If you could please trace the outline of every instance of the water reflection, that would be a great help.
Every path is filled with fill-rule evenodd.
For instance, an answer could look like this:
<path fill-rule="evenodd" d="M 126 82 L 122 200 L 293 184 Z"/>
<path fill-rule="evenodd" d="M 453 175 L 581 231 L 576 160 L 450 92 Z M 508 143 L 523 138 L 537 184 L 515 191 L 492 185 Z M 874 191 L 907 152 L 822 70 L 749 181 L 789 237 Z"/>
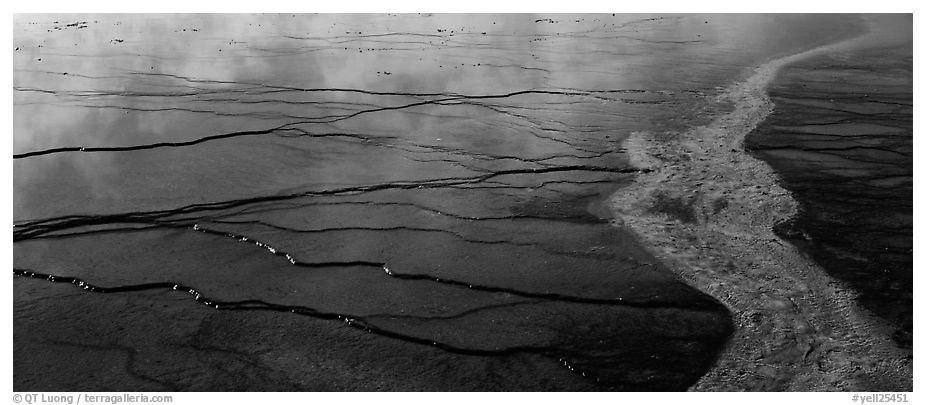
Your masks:
<path fill-rule="evenodd" d="M 138 285 L 188 285 L 217 302 L 258 301 L 274 308 L 303 308 L 340 314 L 381 331 L 375 338 L 466 350 L 403 349 L 426 365 L 469 364 L 461 376 L 491 365 L 507 375 L 525 367 L 555 380 L 542 386 L 509 377 L 499 389 L 684 389 L 706 369 L 730 329 L 729 315 L 710 298 L 677 281 L 626 232 L 607 223 L 608 214 L 593 208 L 633 175 L 619 144 L 632 130 L 692 125 L 717 89 L 764 59 L 840 35 L 839 16 L 756 16 L 512 15 L 172 15 L 16 16 L 14 64 L 14 230 L 16 266 L 136 292 Z M 332 349 L 333 356 L 362 357 L 379 352 L 378 344 Z M 220 334 L 181 327 L 177 333 L 209 341 Z M 94 296 L 80 305 L 102 309 L 110 297 Z M 472 354 L 515 357 L 502 361 L 462 359 Z M 58 293 L 42 289 L 25 300 L 40 300 Z M 259 312 L 242 322 L 263 322 L 272 316 Z M 297 319 L 263 326 L 284 331 Z M 117 316 L 111 322 L 154 322 Z M 381 360 L 399 374 L 399 360 Z M 260 367 L 283 367 L 283 362 L 267 360 Z M 475 389 L 494 385 L 485 375 Z"/>

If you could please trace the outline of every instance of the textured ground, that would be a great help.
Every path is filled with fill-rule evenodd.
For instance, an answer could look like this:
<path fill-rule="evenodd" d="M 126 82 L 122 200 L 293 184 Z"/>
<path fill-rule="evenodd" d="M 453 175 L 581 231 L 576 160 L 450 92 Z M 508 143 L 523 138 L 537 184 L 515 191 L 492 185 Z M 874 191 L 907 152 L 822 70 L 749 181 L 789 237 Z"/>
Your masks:
<path fill-rule="evenodd" d="M 765 90 L 780 69 L 790 63 L 842 51 L 856 49 L 881 38 L 885 34 L 874 29 L 868 35 L 772 61 L 755 70 L 748 79 L 728 89 L 717 101 L 733 106 L 705 126 L 679 133 L 636 133 L 624 143 L 636 166 L 653 170 L 637 177 L 633 185 L 616 194 L 612 202 L 618 213 L 616 221 L 635 230 L 682 279 L 720 299 L 734 311 L 737 329 L 716 366 L 692 388 L 698 390 L 798 390 L 888 391 L 912 389 L 912 351 L 899 347 L 891 337 L 892 327 L 859 306 L 858 295 L 851 285 L 834 280 L 825 270 L 772 230 L 798 213 L 801 201 L 779 185 L 780 178 L 768 165 L 744 152 L 743 139 L 774 111 Z M 896 73 L 890 69 L 877 75 L 891 77 Z M 776 119 L 788 120 L 786 108 Z M 863 124 L 853 128 L 868 128 Z"/>
<path fill-rule="evenodd" d="M 747 140 L 746 146 L 756 156 L 770 164 L 781 176 L 782 184 L 799 201 L 801 209 L 796 218 L 778 227 L 778 233 L 804 249 L 833 277 L 845 281 L 861 294 L 858 298 L 864 306 L 896 325 L 895 339 L 904 346 L 912 347 L 913 305 L 913 141 L 912 44 L 847 51 L 814 58 L 787 67 L 769 89 L 776 110 Z"/>

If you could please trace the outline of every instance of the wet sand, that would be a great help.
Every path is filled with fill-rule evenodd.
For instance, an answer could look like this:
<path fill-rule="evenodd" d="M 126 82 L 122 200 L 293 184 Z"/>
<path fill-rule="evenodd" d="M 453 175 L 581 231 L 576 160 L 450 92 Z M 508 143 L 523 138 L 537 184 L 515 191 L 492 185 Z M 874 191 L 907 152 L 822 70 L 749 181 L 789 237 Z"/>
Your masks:
<path fill-rule="evenodd" d="M 716 45 L 685 42 L 684 17 L 598 16 L 551 23 L 526 16 L 279 16 L 106 17 L 71 26 L 60 21 L 22 26 L 17 65 L 14 262 L 15 304 L 14 386 L 19 390 L 79 389 L 250 390 L 683 390 L 705 372 L 732 328 L 728 312 L 714 299 L 680 282 L 625 231 L 610 226 L 601 202 L 638 172 L 627 164 L 619 144 L 629 129 L 645 127 L 651 117 L 705 97 L 699 86 L 653 87 L 642 80 L 660 60 L 693 46 L 710 49 Z M 739 69 L 734 63 L 719 70 L 707 64 L 683 72 L 710 83 L 710 75 Z M 668 65 L 661 73 L 675 78 L 682 70 Z M 590 62 L 578 68 L 568 61 L 581 57 Z M 627 58 L 600 57 L 602 53 L 628 54 Z"/>
<path fill-rule="evenodd" d="M 798 216 L 801 201 L 781 185 L 779 174 L 744 151 L 744 139 L 770 115 L 774 107 L 765 90 L 782 68 L 798 61 L 861 47 L 882 38 L 883 19 L 864 36 L 775 60 L 760 66 L 749 78 L 729 88 L 717 101 L 733 105 L 731 111 L 718 115 L 709 125 L 669 136 L 637 132 L 624 143 L 636 166 L 653 170 L 636 178 L 635 183 L 612 198 L 612 205 L 618 213 L 615 223 L 632 228 L 682 279 L 724 302 L 734 314 L 737 329 L 715 366 L 691 389 L 695 390 L 891 391 L 912 389 L 912 352 L 897 345 L 891 338 L 893 330 L 887 322 L 861 307 L 853 286 L 834 280 L 823 268 L 774 231 L 776 226 Z M 787 120 L 787 109 L 777 119 Z"/>

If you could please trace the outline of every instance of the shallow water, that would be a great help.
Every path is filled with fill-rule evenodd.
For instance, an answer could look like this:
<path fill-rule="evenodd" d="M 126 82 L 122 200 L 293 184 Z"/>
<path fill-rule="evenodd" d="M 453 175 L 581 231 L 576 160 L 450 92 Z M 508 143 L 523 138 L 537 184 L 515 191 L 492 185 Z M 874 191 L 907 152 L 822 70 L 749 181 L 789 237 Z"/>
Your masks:
<path fill-rule="evenodd" d="M 732 328 L 728 312 L 717 301 L 676 280 L 629 231 L 610 225 L 606 199 L 637 174 L 619 145 L 633 130 L 684 130 L 724 107 L 708 104 L 713 95 L 752 65 L 849 35 L 854 19 L 842 16 L 675 15 L 508 15 L 182 15 L 16 16 L 14 34 L 14 247 L 15 284 L 14 381 L 17 390 L 86 387 L 87 368 L 109 367 L 96 388 L 370 390 L 681 390 L 692 384 L 708 367 Z M 87 283 L 84 291 L 44 282 L 51 276 L 66 283 Z M 57 373 L 44 372 L 61 359 L 77 359 Z M 240 370 L 225 376 L 217 368 Z"/>

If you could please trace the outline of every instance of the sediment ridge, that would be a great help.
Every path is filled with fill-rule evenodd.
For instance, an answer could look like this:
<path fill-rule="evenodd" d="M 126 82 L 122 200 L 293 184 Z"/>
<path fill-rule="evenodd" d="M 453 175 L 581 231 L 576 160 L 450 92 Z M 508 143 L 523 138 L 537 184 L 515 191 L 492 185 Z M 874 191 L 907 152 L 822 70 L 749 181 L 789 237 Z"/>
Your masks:
<path fill-rule="evenodd" d="M 832 277 L 794 246 L 778 237 L 772 227 L 795 216 L 799 206 L 787 189 L 780 187 L 778 175 L 764 162 L 750 156 L 743 148 L 744 138 L 772 112 L 773 105 L 765 89 L 782 66 L 808 57 L 849 48 L 868 38 L 869 34 L 773 60 L 756 68 L 748 78 L 725 89 L 715 101 L 733 108 L 718 115 L 707 125 L 676 133 L 635 132 L 623 143 L 634 166 L 645 170 L 631 184 L 611 197 L 615 225 L 631 228 L 680 279 L 722 301 L 732 312 L 737 327 L 713 368 L 689 389 L 695 391 L 815 391 L 912 390 L 912 352 L 895 346 L 885 321 L 860 308 L 855 300 L 856 292 Z"/>

